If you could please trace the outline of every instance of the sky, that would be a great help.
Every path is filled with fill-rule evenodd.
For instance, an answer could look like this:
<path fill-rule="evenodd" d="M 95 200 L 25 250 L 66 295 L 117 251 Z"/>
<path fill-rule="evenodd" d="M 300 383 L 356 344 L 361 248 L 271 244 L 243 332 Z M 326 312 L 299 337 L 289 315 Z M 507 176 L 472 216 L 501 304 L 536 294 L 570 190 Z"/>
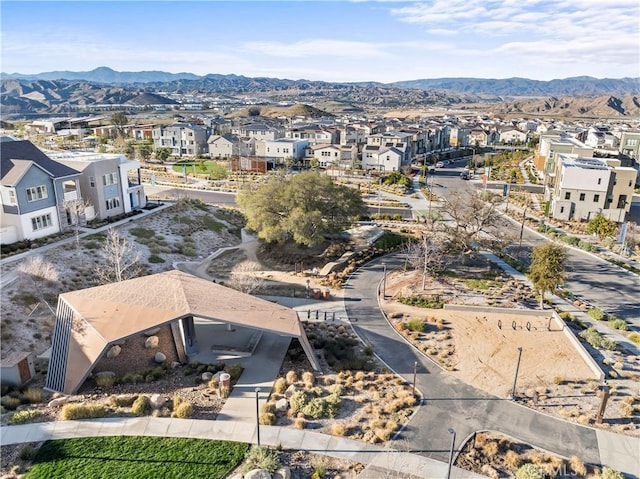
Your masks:
<path fill-rule="evenodd" d="M 640 77 L 640 0 L 430 0 L 421 2 L 352 0 L 298 1 L 160 1 L 0 1 L 0 71 L 27 74 L 61 70 L 88 71 L 103 65 L 118 71 L 158 70 L 175 73 L 186 72 L 202 75 L 210 73 L 341 82 L 370 81 L 385 82 L 448 77 L 503 78 L 519 77 L 546 80 L 586 75 L 601 78 Z"/>

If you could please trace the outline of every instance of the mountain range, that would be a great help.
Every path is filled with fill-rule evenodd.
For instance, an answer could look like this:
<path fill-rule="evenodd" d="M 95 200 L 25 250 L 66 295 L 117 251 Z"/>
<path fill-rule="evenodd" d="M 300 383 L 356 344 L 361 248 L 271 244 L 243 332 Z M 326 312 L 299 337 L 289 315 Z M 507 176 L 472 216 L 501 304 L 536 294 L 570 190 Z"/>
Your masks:
<path fill-rule="evenodd" d="M 579 77 L 545 82 L 520 78 L 503 79 L 451 78 L 417 80 L 387 84 L 374 82 L 344 83 L 211 74 L 200 76 L 189 73 L 170 73 L 157 71 L 135 72 L 117 72 L 104 66 L 89 72 L 49 72 L 36 75 L 3 74 L 0 83 L 0 100 L 4 117 L 15 118 L 48 114 L 67 114 L 71 111 L 93 112 L 103 105 L 130 107 L 177 104 L 176 98 L 187 95 L 206 104 L 213 97 L 261 99 L 266 104 L 299 103 L 310 105 L 330 105 L 334 114 L 369 111 L 420 109 L 438 107 L 450 109 L 467 109 L 483 105 L 492 111 L 503 113 L 594 117 L 640 117 L 640 78 L 602 79 Z"/>
<path fill-rule="evenodd" d="M 426 90 L 439 90 L 459 93 L 482 94 L 505 96 L 545 96 L 574 95 L 578 96 L 616 94 L 640 94 L 640 78 L 600 79 L 586 76 L 546 81 L 534 80 L 523 78 L 492 79 L 472 78 L 444 78 L 403 81 L 386 84 L 375 82 L 357 82 L 351 84 L 364 87 L 379 87 L 383 86 L 402 87 Z M 201 76 L 190 73 L 171 73 L 160 71 L 121 72 L 102 66 L 90 71 L 81 72 L 65 71 L 55 71 L 29 75 L 17 73 L 1 73 L 2 79 L 43 80 L 82 80 L 90 82 L 120 85 L 129 84 L 154 84 L 187 81 L 200 81 L 205 83 L 232 84 L 254 83 L 264 86 L 281 87 L 290 87 L 297 84 L 331 84 L 326 82 L 257 77 L 253 78 L 237 75 L 208 74 Z"/>

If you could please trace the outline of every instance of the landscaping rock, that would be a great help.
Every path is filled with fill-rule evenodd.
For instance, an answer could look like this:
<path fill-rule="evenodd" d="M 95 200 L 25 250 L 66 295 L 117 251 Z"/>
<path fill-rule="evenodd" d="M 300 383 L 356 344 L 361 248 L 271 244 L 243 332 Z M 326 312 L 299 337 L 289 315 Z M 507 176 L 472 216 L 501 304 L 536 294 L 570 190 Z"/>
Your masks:
<path fill-rule="evenodd" d="M 107 358 L 110 359 L 116 358 L 120 353 L 122 348 L 118 345 L 114 345 L 116 346 L 111 347 L 107 353 Z"/>
<path fill-rule="evenodd" d="M 180 367 L 181 363 L 176 361 L 175 361 L 171 363 L 171 368 L 173 369 L 177 369 L 175 368 Z"/>
<path fill-rule="evenodd" d="M 296 389 L 295 385 L 291 384 L 286 390 L 285 392 L 285 396 L 286 398 L 290 398 L 292 395 L 296 390 Z"/>
<path fill-rule="evenodd" d="M 150 398 L 150 402 L 153 408 L 155 409 L 159 409 L 163 407 L 166 403 L 166 399 L 159 394 L 152 394 Z"/>
<path fill-rule="evenodd" d="M 52 400 L 48 403 L 47 407 L 58 407 L 62 405 L 73 401 L 71 396 L 61 396 L 63 397 L 56 398 Z"/>
<path fill-rule="evenodd" d="M 150 329 L 142 333 L 146 336 L 153 336 L 157 334 L 160 330 L 160 326 L 156 328 Z"/>
<path fill-rule="evenodd" d="M 243 474 L 241 473 L 237 473 L 235 474 L 228 479 L 243 479 Z"/>
<path fill-rule="evenodd" d="M 282 398 L 277 401 L 276 402 L 275 406 L 277 411 L 280 412 L 286 412 L 288 408 L 288 401 L 286 398 Z"/>
<path fill-rule="evenodd" d="M 157 363 L 163 363 L 167 359 L 165 354 L 161 352 L 157 352 L 155 355 L 154 360 Z"/>
<path fill-rule="evenodd" d="M 156 336 L 151 336 L 146 339 L 145 343 L 145 347 L 146 349 L 157 348 L 159 344 L 159 338 Z"/>
<path fill-rule="evenodd" d="M 202 372 L 201 378 L 203 382 L 207 382 L 209 381 L 213 378 L 213 374 L 210 372 L 204 372 L 203 374 Z"/>
<path fill-rule="evenodd" d="M 284 466 L 279 469 L 273 474 L 272 478 L 275 479 L 291 479 L 291 471 L 289 467 Z"/>
<path fill-rule="evenodd" d="M 272 475 L 267 470 L 263 469 L 254 469 L 244 475 L 244 479 L 272 479 Z"/>

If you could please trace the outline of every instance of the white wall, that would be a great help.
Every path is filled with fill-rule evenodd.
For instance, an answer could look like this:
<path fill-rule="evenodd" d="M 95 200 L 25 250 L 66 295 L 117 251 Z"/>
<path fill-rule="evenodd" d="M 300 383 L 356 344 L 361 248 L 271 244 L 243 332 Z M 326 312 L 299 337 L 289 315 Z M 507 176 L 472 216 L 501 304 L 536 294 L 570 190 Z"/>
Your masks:
<path fill-rule="evenodd" d="M 58 213 L 56 207 L 50 207 L 20 216 L 20 228 L 23 234 L 23 239 L 35 239 L 58 233 L 60 230 L 60 223 Z M 47 214 L 51 214 L 52 226 L 33 231 L 31 220 L 32 218 L 45 215 Z"/>

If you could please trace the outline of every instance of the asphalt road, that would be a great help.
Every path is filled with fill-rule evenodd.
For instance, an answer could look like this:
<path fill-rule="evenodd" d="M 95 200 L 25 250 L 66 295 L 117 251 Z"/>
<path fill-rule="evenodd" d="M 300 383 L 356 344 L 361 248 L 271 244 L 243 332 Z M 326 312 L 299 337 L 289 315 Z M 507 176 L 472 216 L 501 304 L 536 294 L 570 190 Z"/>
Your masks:
<path fill-rule="evenodd" d="M 418 364 L 416 386 L 424 395 L 423 405 L 403 432 L 401 438 L 410 450 L 438 460 L 447 460 L 452 439 L 447 429 L 452 428 L 457 432 L 456 451 L 475 431 L 494 430 L 522 441 L 565 456 L 577 455 L 587 462 L 600 463 L 596 434 L 594 430 L 535 412 L 510 400 L 493 396 L 448 376 L 436 365 L 409 345 L 392 329 L 379 309 L 377 299 L 377 289 L 383 274 L 382 260 L 377 260 L 360 268 L 349 280 L 345 289 L 345 307 L 354 327 L 363 340 L 372 344 L 375 352 L 389 367 L 403 376 L 407 381 L 412 382 L 414 363 Z M 404 260 L 400 254 L 384 257 L 388 270 L 401 266 Z"/>

